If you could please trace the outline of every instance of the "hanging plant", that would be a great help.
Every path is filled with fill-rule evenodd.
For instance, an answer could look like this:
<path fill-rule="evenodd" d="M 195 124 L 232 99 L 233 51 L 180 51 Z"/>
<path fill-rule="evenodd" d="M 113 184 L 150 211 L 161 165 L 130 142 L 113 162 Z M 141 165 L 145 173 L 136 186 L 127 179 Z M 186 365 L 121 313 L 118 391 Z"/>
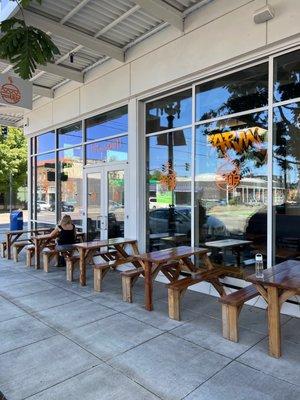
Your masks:
<path fill-rule="evenodd" d="M 14 18 L 14 17 L 1 22 L 0 27 L 3 35 L 0 39 L 0 58 L 7 60 L 12 64 L 14 70 L 22 79 L 27 80 L 31 78 L 36 69 L 38 64 L 44 65 L 48 62 L 53 62 L 55 54 L 60 54 L 59 50 L 50 37 L 50 36 L 41 30 L 32 26 L 27 26 L 23 15 L 23 19 Z M 17 2 L 22 12 L 23 13 L 23 8 L 29 5 L 32 0 L 12 0 Z M 42 0 L 34 0 L 40 4 L 41 4 Z"/>

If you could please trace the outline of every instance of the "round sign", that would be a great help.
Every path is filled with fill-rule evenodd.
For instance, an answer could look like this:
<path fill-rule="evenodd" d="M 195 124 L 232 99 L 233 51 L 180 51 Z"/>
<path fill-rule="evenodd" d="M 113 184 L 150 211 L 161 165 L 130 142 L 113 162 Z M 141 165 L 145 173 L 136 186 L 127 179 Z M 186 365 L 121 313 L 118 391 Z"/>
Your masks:
<path fill-rule="evenodd" d="M 10 104 L 17 104 L 21 99 L 21 95 L 20 91 L 18 87 L 12 83 L 12 80 L 9 76 L 9 83 L 4 84 L 1 88 L 0 93 L 4 101 Z"/>

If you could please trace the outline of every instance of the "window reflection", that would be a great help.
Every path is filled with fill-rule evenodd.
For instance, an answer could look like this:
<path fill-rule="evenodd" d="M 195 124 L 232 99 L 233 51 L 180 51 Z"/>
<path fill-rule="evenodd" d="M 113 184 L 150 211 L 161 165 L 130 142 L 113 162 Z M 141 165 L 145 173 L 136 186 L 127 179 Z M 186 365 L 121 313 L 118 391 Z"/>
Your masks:
<path fill-rule="evenodd" d="M 76 225 L 82 225 L 82 218 L 83 196 L 82 192 L 83 184 L 82 182 L 83 178 L 83 170 L 82 151 L 81 147 L 77 147 L 62 151 L 59 152 L 58 167 L 58 176 L 60 183 L 60 189 L 59 214 L 61 215 L 65 213 L 69 214 Z"/>
<path fill-rule="evenodd" d="M 49 151 L 54 150 L 56 146 L 55 141 L 55 132 L 53 131 L 37 136 L 36 139 L 36 153 L 41 153 Z"/>
<path fill-rule="evenodd" d="M 81 121 L 74 124 L 64 127 L 60 128 L 57 130 L 58 136 L 58 146 L 59 148 L 63 148 L 72 146 L 80 144 L 82 141 L 82 126 Z"/>
<path fill-rule="evenodd" d="M 86 160 L 87 164 L 93 164 L 101 162 L 126 161 L 128 157 L 128 140 L 127 135 L 123 137 L 119 137 L 107 140 L 97 142 L 86 145 Z"/>
<path fill-rule="evenodd" d="M 275 235 L 275 261 L 279 262 L 283 260 L 298 257 L 300 254 L 300 233 L 298 228 L 300 220 L 300 102 L 274 108 L 273 147 L 273 220 Z"/>
<path fill-rule="evenodd" d="M 191 238 L 191 129 L 187 129 L 158 135 L 147 138 L 147 171 L 148 176 L 147 183 L 148 202 L 147 223 L 147 234 L 148 248 L 152 250 L 166 248 L 183 244 L 190 244 Z"/>
<path fill-rule="evenodd" d="M 274 97 L 275 101 L 282 101 L 300 97 L 300 50 L 294 52 L 288 53 L 274 59 Z"/>
<path fill-rule="evenodd" d="M 225 249 L 212 247 L 212 258 L 217 263 L 233 265 L 239 263 L 251 272 L 254 262 L 253 258 L 256 252 L 261 252 L 266 256 L 267 223 L 266 218 L 267 190 L 267 112 L 262 112 L 218 121 L 198 126 L 196 132 L 195 187 L 195 245 L 203 245 L 208 242 L 225 239 L 251 240 L 250 246 L 241 244 L 244 262 L 236 259 L 236 248 L 230 248 Z"/>
<path fill-rule="evenodd" d="M 192 115 L 191 111 L 192 107 L 192 93 L 190 89 L 185 91 L 178 93 L 172 95 L 146 104 L 146 133 L 151 133 L 174 128 L 189 125 L 192 121 Z"/>
<path fill-rule="evenodd" d="M 55 200 L 55 152 L 43 155 L 36 156 L 36 201 L 37 220 L 42 221 L 55 223 L 56 221 L 55 209 L 56 205 Z"/>
<path fill-rule="evenodd" d="M 115 135 L 119 135 L 128 131 L 128 115 L 127 106 L 125 106 L 120 108 L 95 116 L 86 120 L 86 141 L 100 139 L 111 136 Z"/>
<path fill-rule="evenodd" d="M 268 101 L 268 64 L 264 63 L 211 81 L 202 84 L 196 87 L 196 120 L 204 120 L 226 115 L 266 106 Z"/>

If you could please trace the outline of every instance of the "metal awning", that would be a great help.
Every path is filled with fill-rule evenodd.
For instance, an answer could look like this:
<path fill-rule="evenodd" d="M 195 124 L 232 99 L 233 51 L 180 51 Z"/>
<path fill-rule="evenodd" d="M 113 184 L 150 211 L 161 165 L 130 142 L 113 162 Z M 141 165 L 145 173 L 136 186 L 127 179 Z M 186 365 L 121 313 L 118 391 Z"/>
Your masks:
<path fill-rule="evenodd" d="M 25 16 L 26 22 L 48 32 L 62 54 L 56 57 L 55 62 L 44 66 L 39 66 L 31 80 L 34 86 L 34 100 L 41 96 L 53 98 L 55 89 L 71 80 L 80 82 L 84 82 L 84 74 L 89 70 L 113 58 L 121 62 L 125 61 L 126 50 L 169 25 L 173 25 L 176 29 L 183 30 L 183 23 L 185 16 L 213 0 L 75 0 L 43 0 L 42 5 L 34 2 L 26 9 Z M 18 124 L 22 119 L 22 112 L 17 111 L 13 114 L 7 114 L 0 107 L 0 120 Z M 11 71 L 11 66 L 3 60 L 0 63 L 0 73 Z M 20 14 L 14 2 L 14 8 L 9 14 Z M 70 59 L 71 52 L 74 56 L 72 63 Z M 6 17 L 2 9 L 2 18 Z"/>

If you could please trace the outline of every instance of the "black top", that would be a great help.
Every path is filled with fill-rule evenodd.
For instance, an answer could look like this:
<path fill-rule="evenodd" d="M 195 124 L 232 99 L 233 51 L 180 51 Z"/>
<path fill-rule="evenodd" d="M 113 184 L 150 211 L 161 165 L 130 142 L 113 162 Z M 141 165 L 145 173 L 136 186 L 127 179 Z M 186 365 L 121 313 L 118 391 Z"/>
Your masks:
<path fill-rule="evenodd" d="M 72 224 L 73 228 L 72 230 L 67 230 L 63 229 L 61 225 L 58 226 L 59 230 L 60 230 L 57 242 L 58 245 L 73 244 L 75 243 L 76 235 L 75 227 L 74 224 Z"/>

